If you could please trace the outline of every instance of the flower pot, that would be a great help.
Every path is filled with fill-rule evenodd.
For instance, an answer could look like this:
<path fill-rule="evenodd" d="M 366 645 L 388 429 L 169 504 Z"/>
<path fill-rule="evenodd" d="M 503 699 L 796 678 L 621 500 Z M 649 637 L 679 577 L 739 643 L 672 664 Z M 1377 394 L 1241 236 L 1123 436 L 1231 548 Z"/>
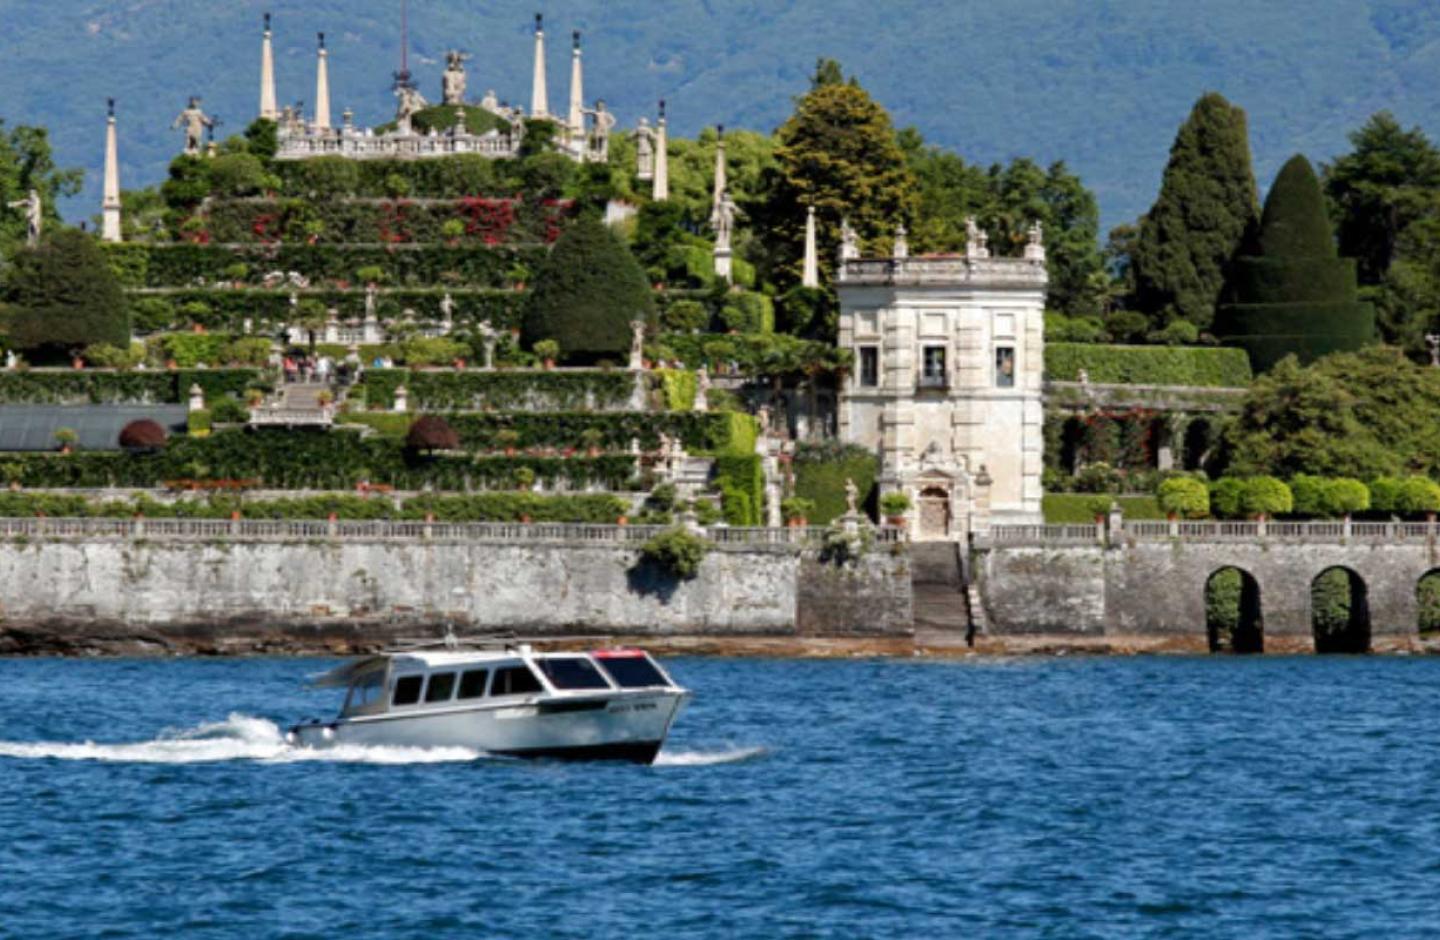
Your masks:
<path fill-rule="evenodd" d="M 628 516 L 621 515 L 616 519 L 616 524 L 620 526 L 628 526 Z"/>
<path fill-rule="evenodd" d="M 531 524 L 531 516 L 528 514 L 521 514 L 519 521 L 523 524 Z"/>
<path fill-rule="evenodd" d="M 508 446 L 504 448 L 504 453 L 506 457 L 512 457 L 516 456 L 516 448 L 512 446 Z"/>
<path fill-rule="evenodd" d="M 238 510 L 232 510 L 229 518 L 233 521 L 239 521 L 241 518 L 241 512 Z"/>
<path fill-rule="evenodd" d="M 906 517 L 902 515 L 887 517 L 887 521 L 891 526 L 901 528 L 905 527 L 906 523 Z"/>
<path fill-rule="evenodd" d="M 552 359 L 545 359 L 543 363 L 546 370 L 550 370 L 554 369 L 555 365 L 555 361 Z"/>
<path fill-rule="evenodd" d="M 172 359 L 168 359 L 166 362 L 166 368 L 169 370 L 176 370 L 178 367 L 176 360 Z"/>
<path fill-rule="evenodd" d="M 463 358 L 456 358 L 453 363 L 454 368 L 458 370 L 462 370 L 465 368 L 466 362 Z"/>
<path fill-rule="evenodd" d="M 72 367 L 77 370 L 82 370 L 85 365 L 83 358 L 77 356 L 72 359 Z"/>
<path fill-rule="evenodd" d="M 792 517 L 786 521 L 789 527 L 796 528 L 807 526 L 808 522 L 805 517 Z"/>
<path fill-rule="evenodd" d="M 600 448 L 596 447 L 591 447 L 586 451 L 589 458 L 598 458 L 601 454 Z"/>

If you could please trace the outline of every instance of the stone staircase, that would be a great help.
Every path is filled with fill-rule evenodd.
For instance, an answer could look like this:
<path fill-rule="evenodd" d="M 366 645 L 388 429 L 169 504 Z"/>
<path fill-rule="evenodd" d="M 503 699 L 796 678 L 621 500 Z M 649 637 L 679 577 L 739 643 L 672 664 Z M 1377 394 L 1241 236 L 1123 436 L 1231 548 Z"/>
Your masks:
<path fill-rule="evenodd" d="M 968 646 L 974 634 L 983 631 L 983 624 L 976 624 L 971 612 L 980 610 L 978 594 L 974 586 L 967 583 L 963 545 L 952 542 L 913 542 L 910 546 L 915 638 L 917 646 L 940 647 Z"/>
<path fill-rule="evenodd" d="M 328 427 L 333 423 L 335 410 L 340 400 L 339 390 L 331 383 L 312 382 L 284 383 L 277 392 L 267 397 L 260 407 L 251 411 L 251 424 L 293 427 L 306 426 Z M 321 406 L 320 397 L 322 392 L 329 392 L 332 397 L 331 407 Z"/>

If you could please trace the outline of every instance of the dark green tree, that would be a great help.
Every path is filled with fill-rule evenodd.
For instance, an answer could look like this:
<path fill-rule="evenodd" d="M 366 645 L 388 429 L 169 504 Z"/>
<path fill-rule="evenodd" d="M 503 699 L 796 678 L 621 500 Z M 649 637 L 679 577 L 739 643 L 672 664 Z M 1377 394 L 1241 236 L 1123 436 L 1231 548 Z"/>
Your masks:
<path fill-rule="evenodd" d="M 46 128 L 24 125 L 8 128 L 0 120 L 0 254 L 6 255 L 25 241 L 27 225 L 23 211 L 5 208 L 10 203 L 25 199 L 32 188 L 41 195 L 46 226 L 60 225 L 57 200 L 77 194 L 83 181 L 83 170 L 59 170 L 54 162 Z"/>
<path fill-rule="evenodd" d="M 1413 223 L 1422 219 L 1440 217 L 1440 152 L 1418 127 L 1405 131 L 1389 112 L 1383 111 L 1373 116 L 1363 127 L 1348 136 L 1354 150 L 1323 168 L 1325 188 L 1335 208 L 1341 254 L 1356 257 L 1361 284 L 1378 284 L 1389 269 L 1402 233 Z"/>
<path fill-rule="evenodd" d="M 257 118 L 244 130 L 247 152 L 265 162 L 272 160 L 278 149 L 278 128 L 275 121 L 265 118 Z"/>
<path fill-rule="evenodd" d="M 1331 352 L 1357 349 L 1375 340 L 1375 316 L 1372 304 L 1357 301 L 1355 261 L 1338 258 L 1319 182 L 1308 160 L 1298 154 L 1284 165 L 1267 198 L 1259 229 L 1246 253 L 1234 261 L 1226 288 L 1226 301 L 1216 316 L 1215 333 L 1223 342 L 1245 348 L 1257 373 L 1267 369 L 1292 352 L 1305 362 Z"/>
<path fill-rule="evenodd" d="M 644 273 L 629 249 L 592 213 L 584 213 L 560 236 L 535 278 L 535 287 L 527 302 L 522 339 L 528 347 L 545 338 L 557 341 L 566 360 L 580 362 L 623 358 L 632 343 L 631 321 L 639 319 L 653 326 L 655 319 L 654 301 Z"/>
<path fill-rule="evenodd" d="M 1211 325 L 1227 267 L 1255 220 L 1257 196 L 1251 161 L 1245 112 L 1214 92 L 1200 97 L 1176 136 L 1156 203 L 1142 219 L 1131 258 L 1135 279 L 1135 306 L 1160 327 L 1177 318 L 1188 319 L 1204 330 Z"/>
<path fill-rule="evenodd" d="M 913 178 L 906 163 L 888 113 L 855 82 L 834 83 L 823 61 L 812 90 L 799 100 L 795 112 L 779 130 L 773 165 L 764 175 L 764 198 L 754 205 L 744 207 L 756 223 L 764 250 L 762 275 L 783 291 L 799 280 L 802 262 L 806 211 L 812 204 L 817 210 L 819 252 L 823 278 L 831 272 L 839 243 L 841 221 L 847 217 L 868 250 L 888 249 L 896 224 L 913 221 L 918 203 Z"/>
<path fill-rule="evenodd" d="M 5 283 L 6 314 L 11 345 L 28 352 L 32 358 L 59 358 L 92 343 L 106 343 L 128 349 L 130 329 L 126 302 L 118 282 L 94 238 L 75 229 L 63 228 L 54 231 L 38 247 L 22 249 L 15 255 Z"/>

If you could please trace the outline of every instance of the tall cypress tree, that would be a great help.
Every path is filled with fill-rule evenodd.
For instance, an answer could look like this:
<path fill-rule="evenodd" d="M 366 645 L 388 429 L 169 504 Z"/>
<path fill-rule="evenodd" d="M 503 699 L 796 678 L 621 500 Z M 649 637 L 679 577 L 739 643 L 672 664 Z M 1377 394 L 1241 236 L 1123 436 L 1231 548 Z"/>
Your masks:
<path fill-rule="evenodd" d="M 1256 219 L 1257 191 L 1252 169 L 1245 112 L 1214 92 L 1201 96 L 1176 136 L 1156 203 L 1142 219 L 1132 260 L 1136 289 L 1135 305 L 1161 326 L 1177 318 L 1189 320 L 1202 329 L 1210 327 L 1228 266 Z"/>

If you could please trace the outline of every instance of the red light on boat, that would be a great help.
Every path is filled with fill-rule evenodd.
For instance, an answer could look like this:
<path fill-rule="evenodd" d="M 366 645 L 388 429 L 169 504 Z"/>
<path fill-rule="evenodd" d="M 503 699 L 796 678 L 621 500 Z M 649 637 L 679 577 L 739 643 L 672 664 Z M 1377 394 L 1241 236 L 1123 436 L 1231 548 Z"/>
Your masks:
<path fill-rule="evenodd" d="M 596 659 L 642 658 L 646 655 L 643 650 L 631 648 L 619 648 L 617 649 L 596 650 L 592 654 Z"/>

